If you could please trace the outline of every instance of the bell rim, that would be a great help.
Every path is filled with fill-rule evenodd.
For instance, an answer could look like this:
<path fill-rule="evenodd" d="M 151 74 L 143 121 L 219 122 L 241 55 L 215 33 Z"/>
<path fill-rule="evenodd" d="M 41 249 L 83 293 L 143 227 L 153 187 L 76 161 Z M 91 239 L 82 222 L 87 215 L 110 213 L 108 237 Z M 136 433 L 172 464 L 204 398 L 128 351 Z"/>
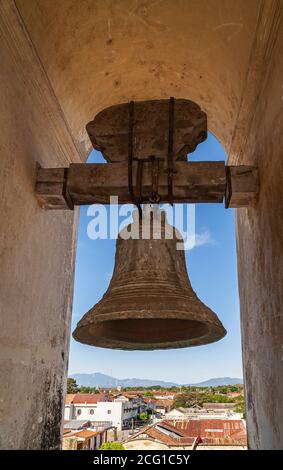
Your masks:
<path fill-rule="evenodd" d="M 141 320 L 146 319 L 154 319 L 162 321 L 168 319 L 195 321 L 201 323 L 206 323 L 225 329 L 222 323 L 216 314 L 209 307 L 202 303 L 197 307 L 195 306 L 194 311 L 188 310 L 186 307 L 182 309 L 182 305 L 175 308 L 170 307 L 166 309 L 164 307 L 161 313 L 159 308 L 154 309 L 151 305 L 147 308 L 146 307 L 137 311 L 134 307 L 121 311 L 122 310 L 113 311 L 113 310 L 108 313 L 104 311 L 99 312 L 97 307 L 104 307 L 103 299 L 87 312 L 78 323 L 76 327 L 88 326 L 92 324 L 105 322 L 114 320 L 116 321 L 134 319 L 132 318 Z"/>
<path fill-rule="evenodd" d="M 205 323 L 207 330 L 204 335 L 191 338 L 179 340 L 147 343 L 135 341 L 131 342 L 123 340 L 119 340 L 98 335 L 96 337 L 93 333 L 90 337 L 89 331 L 90 325 L 93 326 L 98 323 L 107 322 L 108 320 L 104 317 L 108 314 L 101 314 L 102 319 L 95 318 L 92 322 L 88 322 L 84 324 L 78 324 L 72 335 L 75 340 L 88 345 L 110 349 L 129 350 L 156 350 L 175 349 L 206 345 L 216 342 L 222 339 L 226 336 L 227 332 L 218 318 L 216 322 L 208 321 L 198 321 L 200 324 Z M 146 317 L 143 316 L 138 319 L 159 319 L 156 316 Z M 186 319 L 183 317 L 174 315 L 169 318 L 172 319 Z M 121 318 L 121 316 L 114 321 L 127 320 L 125 317 Z M 160 316 L 159 320 L 169 319 L 168 315 L 166 318 Z M 186 320 L 191 321 L 187 316 Z M 112 314 L 111 320 L 113 320 L 113 316 Z"/>

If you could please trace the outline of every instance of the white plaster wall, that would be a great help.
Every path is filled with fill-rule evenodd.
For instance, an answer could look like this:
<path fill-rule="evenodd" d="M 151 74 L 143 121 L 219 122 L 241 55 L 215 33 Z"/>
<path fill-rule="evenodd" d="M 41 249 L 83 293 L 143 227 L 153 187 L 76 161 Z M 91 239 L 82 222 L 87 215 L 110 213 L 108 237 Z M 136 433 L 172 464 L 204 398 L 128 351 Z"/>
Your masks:
<path fill-rule="evenodd" d="M 74 419 L 74 406 L 72 405 L 66 405 L 65 403 L 64 414 L 64 420 L 67 421 Z"/>
<path fill-rule="evenodd" d="M 74 409 L 75 419 L 83 419 L 93 421 L 111 421 L 120 431 L 124 421 L 129 420 L 137 416 L 137 409 L 133 408 L 130 402 L 118 401 L 112 402 L 99 402 L 96 404 L 75 404 Z M 69 411 L 68 405 L 65 405 L 65 416 L 70 416 Z M 94 414 L 90 414 L 90 410 L 94 410 Z M 108 409 L 112 413 L 108 414 Z M 71 417 L 64 419 L 72 419 Z M 130 408 L 128 412 L 125 411 Z M 77 411 L 80 410 L 80 413 Z"/>
<path fill-rule="evenodd" d="M 165 414 L 166 418 L 174 419 L 175 418 L 185 418 L 184 413 L 181 412 L 175 409 L 174 409 L 169 412 Z"/>
<path fill-rule="evenodd" d="M 122 413 L 122 409 L 123 403 L 121 402 L 99 402 L 97 405 L 97 416 L 98 416 L 97 420 L 100 421 L 111 421 L 113 426 L 116 426 L 119 431 L 120 429 L 121 431 L 123 418 Z M 111 414 L 108 414 L 107 410 L 111 410 Z"/>
<path fill-rule="evenodd" d="M 74 407 L 74 419 L 79 419 L 92 420 L 94 421 L 98 420 L 96 416 L 97 414 L 97 406 L 96 404 L 92 405 L 91 404 L 87 405 L 83 404 L 75 404 Z M 90 414 L 90 410 L 94 410 L 94 414 Z M 79 412 L 80 409 L 80 414 Z"/>
<path fill-rule="evenodd" d="M 89 404 L 75 404 L 74 409 L 75 419 L 83 419 L 93 421 L 104 421 L 112 422 L 120 431 L 122 424 L 122 422 L 126 415 L 123 412 L 123 402 L 99 402 L 93 405 Z M 90 410 L 94 410 L 94 414 L 90 414 Z M 78 414 L 78 410 L 82 411 Z M 112 411 L 108 414 L 108 410 Z"/>

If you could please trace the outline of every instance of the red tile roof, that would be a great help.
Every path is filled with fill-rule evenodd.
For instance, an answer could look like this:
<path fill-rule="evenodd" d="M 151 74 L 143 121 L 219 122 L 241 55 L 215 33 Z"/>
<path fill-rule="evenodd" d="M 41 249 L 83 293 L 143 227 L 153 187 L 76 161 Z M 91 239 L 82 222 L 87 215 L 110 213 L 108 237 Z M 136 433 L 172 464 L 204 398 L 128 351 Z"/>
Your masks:
<path fill-rule="evenodd" d="M 178 421 L 174 423 L 174 421 L 163 421 L 157 424 L 164 426 L 167 429 L 176 432 L 180 435 L 184 437 L 195 437 L 199 434 L 202 438 L 209 437 L 224 437 L 222 438 L 229 437 L 235 435 L 241 431 L 246 435 L 246 431 L 242 420 L 238 420 L 208 419 L 193 419 L 187 420 Z"/>
<path fill-rule="evenodd" d="M 223 420 L 190 419 L 192 420 L 172 421 L 165 420 L 157 423 L 155 425 L 144 428 L 138 433 L 130 438 L 129 440 L 140 438 L 145 434 L 151 439 L 157 440 L 169 446 L 181 446 L 193 444 L 194 440 L 197 436 L 200 436 L 203 444 L 206 445 L 246 445 L 246 430 L 242 420 Z"/>
<path fill-rule="evenodd" d="M 147 397 L 143 397 L 144 404 L 145 403 L 154 403 L 157 401 L 152 398 L 148 397 Z"/>
<path fill-rule="evenodd" d="M 77 437 L 88 439 L 89 438 L 96 436 L 98 433 L 94 431 L 90 430 L 81 430 L 83 431 L 76 432 L 75 435 Z"/>
<path fill-rule="evenodd" d="M 165 434 L 154 427 L 151 427 L 147 432 L 148 437 L 152 439 L 157 440 L 169 446 L 176 446 L 176 440 L 175 438 Z"/>
<path fill-rule="evenodd" d="M 76 394 L 67 394 L 65 398 L 65 404 L 71 404 L 75 395 Z"/>
<path fill-rule="evenodd" d="M 173 405 L 174 401 L 170 399 L 155 399 L 154 402 L 157 408 L 158 407 L 171 408 Z"/>
<path fill-rule="evenodd" d="M 136 393 L 125 392 L 121 392 L 120 395 L 125 397 L 128 398 L 138 398 L 142 395 L 140 393 L 134 392 Z"/>
<path fill-rule="evenodd" d="M 228 392 L 226 395 L 231 398 L 237 397 L 239 396 L 243 396 L 243 392 Z"/>
<path fill-rule="evenodd" d="M 99 393 L 101 394 L 80 393 L 78 393 L 74 395 L 73 394 L 70 402 L 70 395 L 68 396 L 67 394 L 66 399 L 66 403 L 81 404 L 95 404 L 99 402 L 106 401 L 107 401 L 105 394 Z"/>

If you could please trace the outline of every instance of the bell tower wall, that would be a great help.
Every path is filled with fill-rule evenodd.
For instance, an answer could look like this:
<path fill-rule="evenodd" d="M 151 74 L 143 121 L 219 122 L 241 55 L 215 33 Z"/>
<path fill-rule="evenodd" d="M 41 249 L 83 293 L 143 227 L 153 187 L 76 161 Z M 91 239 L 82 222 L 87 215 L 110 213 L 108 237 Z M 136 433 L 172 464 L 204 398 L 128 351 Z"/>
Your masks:
<path fill-rule="evenodd" d="M 62 211 L 50 212 L 41 210 L 34 196 L 34 187 L 37 162 L 46 167 L 66 166 L 71 162 L 79 161 L 76 150 L 65 123 L 59 106 L 18 15 L 14 2 L 0 2 L 0 60 L 1 64 L 0 135 L 0 222 L 1 226 L 0 249 L 0 398 L 0 449 L 54 449 L 60 446 L 62 413 L 65 391 L 65 380 L 67 371 L 75 243 L 76 211 Z"/>

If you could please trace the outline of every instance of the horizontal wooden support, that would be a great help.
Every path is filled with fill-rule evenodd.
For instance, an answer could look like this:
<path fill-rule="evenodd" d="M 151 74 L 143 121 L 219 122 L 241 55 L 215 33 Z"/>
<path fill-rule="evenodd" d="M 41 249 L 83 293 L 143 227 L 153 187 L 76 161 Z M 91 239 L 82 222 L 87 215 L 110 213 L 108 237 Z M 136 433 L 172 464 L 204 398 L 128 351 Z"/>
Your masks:
<path fill-rule="evenodd" d="M 259 190 L 258 171 L 256 167 L 248 166 L 226 166 L 227 178 L 227 182 L 225 196 L 225 208 L 235 208 L 251 206 L 255 203 L 257 194 Z"/>
<path fill-rule="evenodd" d="M 56 168 L 44 169 L 38 164 L 36 185 L 35 190 L 40 206 L 45 209 L 73 209 L 74 205 L 72 200 L 69 195 L 66 187 L 67 183 L 68 168 Z"/>
<path fill-rule="evenodd" d="M 105 164 L 74 164 L 70 165 L 68 175 L 67 186 L 69 193 L 75 204 L 109 203 L 109 195 L 117 195 L 120 203 L 129 203 L 131 201 L 128 189 L 128 169 L 127 164 L 123 163 Z M 214 162 L 210 163 L 202 162 L 193 163 L 183 162 L 175 162 L 174 167 L 173 188 L 174 202 L 222 202 L 226 185 L 225 167 L 224 162 Z M 152 190 L 152 166 L 150 162 L 143 163 L 142 190 L 142 195 L 145 200 L 149 202 Z M 160 172 L 158 186 L 158 191 L 160 198 L 160 202 L 168 202 L 168 175 L 163 163 L 164 162 L 160 162 Z M 135 161 L 133 167 L 133 177 L 134 193 L 138 195 L 138 190 L 136 186 L 137 164 Z"/>
<path fill-rule="evenodd" d="M 124 162 L 108 164 L 71 164 L 69 168 L 45 169 L 39 167 L 37 176 L 36 189 L 37 197 L 41 206 L 47 209 L 69 209 L 76 205 L 85 205 L 97 203 L 110 204 L 110 196 L 118 196 L 118 203 L 131 203 L 128 187 L 128 165 Z M 225 196 L 225 207 L 242 207 L 250 204 L 257 191 L 257 171 L 252 167 L 225 167 L 224 162 L 174 162 L 173 193 L 174 203 L 222 203 Z M 144 202 L 150 202 L 152 191 L 152 164 L 144 161 L 142 169 L 142 195 Z M 159 170 L 158 192 L 161 203 L 168 202 L 168 176 L 164 161 L 159 161 Z M 134 192 L 138 197 L 139 191 L 137 184 L 137 162 L 133 161 L 133 184 Z"/>

